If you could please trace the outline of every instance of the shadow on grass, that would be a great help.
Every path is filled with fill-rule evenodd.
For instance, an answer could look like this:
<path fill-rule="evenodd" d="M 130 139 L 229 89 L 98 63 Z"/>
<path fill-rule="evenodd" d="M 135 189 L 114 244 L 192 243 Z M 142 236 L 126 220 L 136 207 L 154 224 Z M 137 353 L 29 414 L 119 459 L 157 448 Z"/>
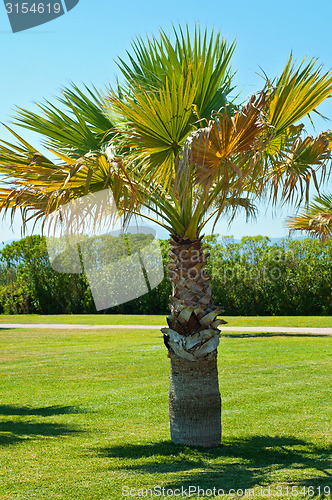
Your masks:
<path fill-rule="evenodd" d="M 70 406 L 52 406 L 35 408 L 27 406 L 9 405 L 0 405 L 0 415 L 26 416 L 52 416 L 57 415 L 72 414 L 83 413 L 83 410 L 79 410 L 78 408 Z"/>
<path fill-rule="evenodd" d="M 39 422 L 23 421 L 18 419 L 16 420 L 5 420 L 0 422 L 0 446 L 12 445 L 23 441 L 58 437 L 65 436 L 75 433 L 81 432 L 80 430 L 63 424 L 53 423 L 45 421 Z M 76 407 L 55 406 L 36 408 L 12 405 L 0 405 L 0 415 L 7 416 L 36 416 L 44 417 L 77 413 L 81 413 Z"/>
<path fill-rule="evenodd" d="M 4 421 L 0 423 L 0 447 L 19 443 L 23 441 L 50 438 L 63 436 L 67 436 L 71 434 L 80 432 L 79 430 L 62 424 L 50 423 L 20 422 L 22 421 Z"/>
<path fill-rule="evenodd" d="M 220 337 L 233 338 L 244 338 L 267 337 L 310 337 L 315 338 L 313 337 L 318 337 L 322 338 L 323 337 L 327 338 L 332 336 L 332 335 L 328 334 L 321 334 L 299 333 L 287 333 L 283 332 L 279 333 L 277 332 L 273 332 L 241 333 L 228 333 L 222 332 Z"/>
<path fill-rule="evenodd" d="M 257 485 L 266 484 L 271 484 L 271 473 L 273 473 L 273 482 L 289 482 L 293 484 L 304 486 L 317 486 L 327 484 L 331 475 L 328 470 L 330 466 L 331 448 L 325 447 L 318 447 L 313 444 L 294 437 L 287 437 L 253 436 L 246 439 L 230 440 L 218 448 L 208 450 L 201 448 L 191 448 L 173 444 L 169 441 L 148 445 L 128 445 L 99 449 L 98 454 L 103 457 L 128 459 L 129 464 L 120 465 L 119 469 L 140 473 L 177 474 L 184 478 L 180 481 L 176 477 L 173 481 L 170 475 L 166 487 L 175 488 L 188 487 L 192 485 L 198 485 L 202 488 L 214 488 L 226 490 L 251 488 Z"/>

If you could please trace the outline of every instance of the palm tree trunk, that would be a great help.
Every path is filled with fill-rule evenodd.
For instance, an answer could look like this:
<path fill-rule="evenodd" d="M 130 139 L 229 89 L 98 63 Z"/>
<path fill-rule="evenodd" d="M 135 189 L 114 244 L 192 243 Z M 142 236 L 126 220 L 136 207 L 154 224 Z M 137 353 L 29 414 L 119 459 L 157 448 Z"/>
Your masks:
<path fill-rule="evenodd" d="M 215 353 L 195 362 L 185 360 L 171 354 L 171 371 L 169 401 L 169 408 L 171 437 L 173 442 L 194 446 L 212 447 L 219 446 L 221 439 L 221 401 L 218 384 L 217 357 Z"/>
<path fill-rule="evenodd" d="M 206 275 L 204 270 L 208 255 L 203 252 L 202 237 L 195 240 L 185 239 L 173 235 L 170 241 L 171 247 L 170 278 L 172 282 L 171 313 L 168 319 L 169 328 L 162 329 L 171 364 L 169 407 L 171 434 L 172 442 L 195 446 L 214 447 L 219 445 L 221 440 L 221 401 L 218 382 L 217 359 L 217 349 L 220 335 L 218 325 L 226 322 L 215 318 L 223 311 L 213 305 L 210 277 Z"/>

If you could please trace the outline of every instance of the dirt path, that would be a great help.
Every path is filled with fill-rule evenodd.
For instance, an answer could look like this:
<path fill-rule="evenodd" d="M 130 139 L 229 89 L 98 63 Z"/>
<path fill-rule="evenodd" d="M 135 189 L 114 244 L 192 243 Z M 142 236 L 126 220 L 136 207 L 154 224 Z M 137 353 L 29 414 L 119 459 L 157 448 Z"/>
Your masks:
<path fill-rule="evenodd" d="M 135 329 L 139 330 L 146 329 L 153 329 L 158 330 L 166 325 L 97 325 L 75 324 L 28 324 L 0 323 L 0 328 L 33 329 L 49 329 L 82 330 L 94 330 L 125 329 Z M 225 326 L 220 328 L 222 333 L 235 332 L 278 333 L 293 334 L 291 333 L 304 334 L 325 335 L 332 336 L 332 328 L 318 328 L 306 327 L 308 328 L 290 327 L 261 326 L 253 327 L 236 327 Z"/>

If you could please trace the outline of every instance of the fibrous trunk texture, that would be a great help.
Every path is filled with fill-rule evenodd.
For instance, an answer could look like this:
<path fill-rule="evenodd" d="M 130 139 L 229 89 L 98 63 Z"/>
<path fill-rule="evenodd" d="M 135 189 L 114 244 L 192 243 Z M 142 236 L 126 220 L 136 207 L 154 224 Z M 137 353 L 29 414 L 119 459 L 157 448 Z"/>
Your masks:
<path fill-rule="evenodd" d="M 189 361 L 170 355 L 171 361 L 171 369 L 169 403 L 171 438 L 175 444 L 185 444 L 191 446 L 214 447 L 219 446 L 221 441 L 221 400 L 219 391 L 216 352 L 194 362 Z"/>
<path fill-rule="evenodd" d="M 225 321 L 216 319 L 223 309 L 215 307 L 213 303 L 210 279 L 204 271 L 208 255 L 203 252 L 202 237 L 195 240 L 184 239 L 173 235 L 171 239 L 170 268 L 170 278 L 172 282 L 171 313 L 168 319 L 168 328 L 163 329 L 165 345 L 168 349 L 168 355 L 171 361 L 171 381 L 169 399 L 171 434 L 173 442 L 194 446 L 214 447 L 220 445 L 221 435 L 221 403 L 218 383 L 217 360 L 217 350 L 220 334 L 217 327 Z"/>

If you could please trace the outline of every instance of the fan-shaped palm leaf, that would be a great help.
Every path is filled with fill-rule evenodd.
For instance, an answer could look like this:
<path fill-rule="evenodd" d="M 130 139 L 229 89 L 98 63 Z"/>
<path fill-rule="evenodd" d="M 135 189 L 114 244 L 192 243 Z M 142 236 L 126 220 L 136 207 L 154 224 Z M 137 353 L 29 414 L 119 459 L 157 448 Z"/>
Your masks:
<path fill-rule="evenodd" d="M 170 185 L 171 178 L 174 173 L 174 161 L 192 128 L 191 122 L 194 100 L 197 89 L 197 79 L 192 79 L 190 70 L 186 76 L 184 71 L 177 83 L 175 72 L 166 78 L 165 85 L 156 92 L 151 92 L 143 88 L 139 88 L 132 91 L 132 97 L 125 100 L 113 93 L 110 102 L 112 107 L 124 120 L 120 145 L 129 148 L 128 158 L 137 162 L 138 157 L 146 167 L 146 172 Z"/>
<path fill-rule="evenodd" d="M 140 92 L 142 88 L 151 92 L 153 89 L 158 92 L 160 88 L 164 87 L 169 76 L 173 74 L 178 85 L 182 78 L 191 79 L 191 83 L 197 82 L 195 97 L 195 105 L 196 119 L 210 119 L 211 111 L 220 109 L 225 104 L 227 97 L 232 89 L 231 84 L 232 76 L 230 66 L 230 61 L 235 47 L 234 43 L 230 45 L 222 38 L 220 33 L 213 32 L 209 35 L 207 29 L 203 32 L 196 26 L 191 34 L 187 25 L 184 32 L 179 25 L 179 29 L 173 28 L 175 42 L 173 44 L 165 32 L 161 30 L 159 39 L 152 37 L 145 40 L 139 37 L 132 43 L 133 55 L 127 52 L 130 64 L 125 63 L 122 59 L 119 59 L 118 66 L 126 80 L 126 84 L 123 88 L 126 95 L 133 90 Z"/>
<path fill-rule="evenodd" d="M 228 115 L 226 107 L 216 113 L 213 120 L 209 123 L 208 127 L 200 129 L 192 135 L 183 156 L 182 163 L 178 175 L 182 176 L 187 167 L 195 169 L 195 177 L 198 183 L 203 184 L 211 183 L 216 176 L 223 176 L 225 183 L 225 190 L 229 188 L 229 183 L 233 175 L 227 172 L 230 166 L 240 179 L 248 175 L 250 162 L 247 156 L 249 152 L 253 158 L 256 151 L 260 151 L 263 143 L 259 140 L 266 127 L 262 117 L 262 110 L 265 105 L 266 96 L 263 91 L 260 95 L 252 97 L 249 103 L 231 117 Z"/>
<path fill-rule="evenodd" d="M 25 214 L 35 212 L 36 218 L 42 218 L 54 211 L 60 206 L 73 199 L 108 188 L 112 189 L 115 200 L 121 210 L 129 213 L 139 202 L 139 196 L 134 180 L 130 179 L 121 160 L 113 156 L 107 157 L 107 151 L 94 153 L 90 152 L 78 158 L 76 152 L 73 158 L 57 151 L 53 152 L 59 158 L 59 163 L 53 162 L 39 152 L 16 133 L 9 129 L 19 141 L 19 145 L 15 146 L 0 141 L 0 172 L 3 176 L 0 191 L 0 207 L 6 211 L 10 210 L 13 218 L 16 210 L 23 210 Z"/>

